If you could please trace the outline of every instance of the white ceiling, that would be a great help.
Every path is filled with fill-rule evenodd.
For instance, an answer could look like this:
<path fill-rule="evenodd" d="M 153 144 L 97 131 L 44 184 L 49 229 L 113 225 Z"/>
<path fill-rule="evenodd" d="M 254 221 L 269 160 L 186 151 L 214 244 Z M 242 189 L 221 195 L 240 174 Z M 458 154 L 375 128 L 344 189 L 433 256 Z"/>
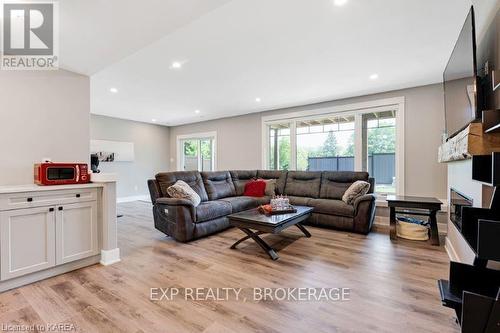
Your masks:
<path fill-rule="evenodd" d="M 64 67 L 91 75 L 91 95 L 92 113 L 140 121 L 176 125 L 279 108 L 440 82 L 444 68 L 470 6 L 470 0 L 350 0 L 342 7 L 335 6 L 332 0 L 252 0 L 214 1 L 200 0 L 126 1 L 122 0 L 90 1 L 67 1 L 72 5 L 63 4 L 61 32 L 70 26 L 66 34 L 79 36 L 67 50 L 63 49 L 67 41 L 62 37 L 61 57 Z M 172 61 L 185 62 L 181 69 L 171 69 Z M 88 24 L 92 25 L 82 34 L 80 24 Z M 368 79 L 372 73 L 378 73 L 378 80 Z M 120 92 L 113 94 L 108 90 L 113 86 Z"/>
<path fill-rule="evenodd" d="M 138 1 L 124 0 L 63 0 L 59 2 L 60 12 L 60 57 L 61 67 L 79 73 L 91 75 L 137 51 L 196 19 L 202 15 L 230 1 L 231 0 L 142 0 Z"/>

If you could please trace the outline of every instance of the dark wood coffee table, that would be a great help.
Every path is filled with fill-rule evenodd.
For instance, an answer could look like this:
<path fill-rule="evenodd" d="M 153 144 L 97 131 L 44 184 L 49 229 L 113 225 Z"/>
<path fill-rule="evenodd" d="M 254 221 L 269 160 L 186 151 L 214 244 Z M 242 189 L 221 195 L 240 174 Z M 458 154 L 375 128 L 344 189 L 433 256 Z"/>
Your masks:
<path fill-rule="evenodd" d="M 390 239 L 394 241 L 397 239 L 396 224 L 396 214 L 403 214 L 427 216 L 430 223 L 430 241 L 432 245 L 440 245 L 437 223 L 436 214 L 441 208 L 442 202 L 436 198 L 428 197 L 402 196 L 394 195 L 388 195 L 387 198 L 388 205 L 390 209 Z M 404 210 L 396 210 L 399 208 Z"/>
<path fill-rule="evenodd" d="M 311 237 L 311 235 L 304 227 L 301 223 L 307 219 L 311 214 L 314 208 L 303 206 L 294 206 L 297 210 L 297 212 L 288 214 L 267 216 L 259 212 L 258 208 L 253 209 L 229 215 L 228 218 L 231 226 L 235 226 L 241 230 L 247 235 L 239 240 L 231 246 L 231 249 L 235 249 L 237 245 L 246 240 L 251 238 L 274 260 L 280 259 L 275 250 L 264 241 L 264 240 L 258 236 L 267 233 L 277 234 L 289 227 L 294 225 L 303 232 L 306 237 Z"/>

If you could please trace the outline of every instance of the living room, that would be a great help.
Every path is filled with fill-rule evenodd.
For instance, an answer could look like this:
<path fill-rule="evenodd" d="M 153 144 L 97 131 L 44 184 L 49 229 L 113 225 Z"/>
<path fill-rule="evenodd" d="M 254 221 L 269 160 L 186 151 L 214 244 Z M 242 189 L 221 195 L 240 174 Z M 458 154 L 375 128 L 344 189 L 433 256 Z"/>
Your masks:
<path fill-rule="evenodd" d="M 159 332 L 274 332 L 314 330 L 321 332 L 497 332 L 500 322 L 500 193 L 495 192 L 500 180 L 500 69 L 500 0 L 399 1 L 395 0 L 242 1 L 234 0 L 142 1 L 71 1 L 5 1 L 1 3 L 0 130 L 3 150 L 0 177 L 0 326 L 2 331 Z"/>

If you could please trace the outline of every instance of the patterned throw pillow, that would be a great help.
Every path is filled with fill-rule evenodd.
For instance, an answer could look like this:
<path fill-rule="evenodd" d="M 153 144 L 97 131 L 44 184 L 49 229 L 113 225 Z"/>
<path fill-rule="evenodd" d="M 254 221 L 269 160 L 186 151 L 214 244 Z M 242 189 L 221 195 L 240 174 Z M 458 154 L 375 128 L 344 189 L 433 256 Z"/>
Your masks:
<path fill-rule="evenodd" d="M 362 181 L 355 181 L 346 191 L 343 196 L 342 199 L 346 204 L 353 205 L 355 199 L 368 193 L 369 189 L 370 189 L 370 185 L 368 182 Z"/>
<path fill-rule="evenodd" d="M 167 192 L 169 196 L 173 198 L 186 199 L 192 202 L 194 206 L 195 207 L 196 207 L 200 204 L 201 200 L 200 196 L 185 182 L 181 180 L 178 180 L 175 184 L 169 187 L 168 186 Z"/>

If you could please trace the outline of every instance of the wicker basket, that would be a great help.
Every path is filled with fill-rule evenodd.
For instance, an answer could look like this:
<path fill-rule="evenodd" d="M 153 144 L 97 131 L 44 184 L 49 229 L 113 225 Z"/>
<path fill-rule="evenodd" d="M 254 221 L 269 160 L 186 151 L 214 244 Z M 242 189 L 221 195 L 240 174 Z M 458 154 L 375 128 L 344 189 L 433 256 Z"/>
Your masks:
<path fill-rule="evenodd" d="M 425 241 L 429 239 L 429 225 L 427 222 L 419 220 L 414 218 L 408 217 L 397 217 L 397 223 L 396 228 L 397 232 L 397 236 L 405 239 L 414 240 Z"/>

